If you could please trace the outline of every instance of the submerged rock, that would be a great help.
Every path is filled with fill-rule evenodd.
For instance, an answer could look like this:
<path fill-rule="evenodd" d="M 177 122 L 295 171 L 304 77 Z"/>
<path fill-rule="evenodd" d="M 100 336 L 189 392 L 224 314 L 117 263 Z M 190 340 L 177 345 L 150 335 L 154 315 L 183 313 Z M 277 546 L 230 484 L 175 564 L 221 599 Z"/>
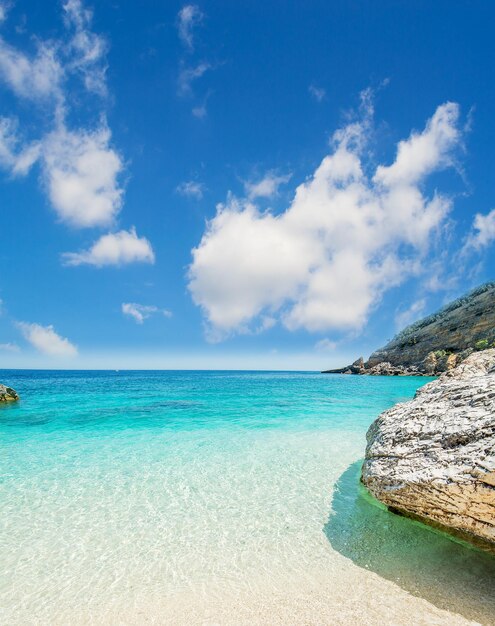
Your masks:
<path fill-rule="evenodd" d="M 3 402 L 15 401 L 19 399 L 17 392 L 13 389 L 2 384 L 0 384 L 0 403 Z"/>
<path fill-rule="evenodd" d="M 495 349 L 488 349 L 471 355 L 456 368 L 448 370 L 436 380 L 419 389 L 414 399 L 397 405 L 381 414 L 368 430 L 366 454 L 362 470 L 362 481 L 372 494 L 394 511 L 444 529 L 495 553 Z"/>

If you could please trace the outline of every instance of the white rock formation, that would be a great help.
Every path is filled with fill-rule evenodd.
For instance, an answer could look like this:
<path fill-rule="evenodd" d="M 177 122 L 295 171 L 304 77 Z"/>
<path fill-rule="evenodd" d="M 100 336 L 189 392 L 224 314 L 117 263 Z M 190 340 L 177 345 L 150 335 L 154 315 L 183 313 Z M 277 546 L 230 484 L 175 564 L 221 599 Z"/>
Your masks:
<path fill-rule="evenodd" d="M 397 405 L 381 414 L 367 432 L 367 449 L 362 471 L 362 482 L 375 497 L 394 510 L 459 535 L 495 553 L 495 348 L 471 354 L 460 366 L 445 373 L 438 379 L 419 389 L 414 399 Z"/>

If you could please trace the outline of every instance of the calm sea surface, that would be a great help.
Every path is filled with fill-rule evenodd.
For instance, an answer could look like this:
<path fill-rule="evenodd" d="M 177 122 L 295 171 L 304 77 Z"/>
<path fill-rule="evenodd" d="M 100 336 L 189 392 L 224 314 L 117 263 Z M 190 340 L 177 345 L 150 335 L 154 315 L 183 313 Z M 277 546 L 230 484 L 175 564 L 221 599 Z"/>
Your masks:
<path fill-rule="evenodd" d="M 0 407 L 0 623 L 5 624 L 190 624 L 293 623 L 434 624 L 495 623 L 495 559 L 382 509 L 369 499 L 357 480 L 368 426 L 381 411 L 410 397 L 428 379 L 334 376 L 306 373 L 254 372 L 79 372 L 2 371 L 0 381 L 14 387 L 22 397 L 20 403 Z"/>

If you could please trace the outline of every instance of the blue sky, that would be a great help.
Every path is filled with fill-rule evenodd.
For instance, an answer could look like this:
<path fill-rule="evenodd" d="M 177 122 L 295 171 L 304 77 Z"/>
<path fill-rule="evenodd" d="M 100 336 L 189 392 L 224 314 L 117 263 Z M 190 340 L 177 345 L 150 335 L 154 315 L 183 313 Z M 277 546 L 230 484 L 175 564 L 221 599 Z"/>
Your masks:
<path fill-rule="evenodd" d="M 342 365 L 377 348 L 402 327 L 480 283 L 494 278 L 495 258 L 495 73 L 492 29 L 495 7 L 492 2 L 398 0 L 311 2 L 209 2 L 190 4 L 146 0 L 42 3 L 0 0 L 0 195 L 2 222 L 0 257 L 0 367 L 317 369 Z"/>

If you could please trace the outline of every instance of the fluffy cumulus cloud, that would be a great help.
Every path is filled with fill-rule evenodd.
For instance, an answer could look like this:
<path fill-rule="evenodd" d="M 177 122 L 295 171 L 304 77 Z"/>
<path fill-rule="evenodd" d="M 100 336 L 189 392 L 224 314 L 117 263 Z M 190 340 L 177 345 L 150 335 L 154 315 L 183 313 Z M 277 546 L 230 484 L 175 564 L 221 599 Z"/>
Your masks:
<path fill-rule="evenodd" d="M 479 213 L 475 216 L 471 232 L 466 241 L 464 248 L 464 252 L 471 250 L 475 250 L 480 251 L 495 242 L 495 208 L 485 215 Z"/>
<path fill-rule="evenodd" d="M 155 260 L 154 252 L 150 243 L 145 237 L 138 237 L 135 229 L 131 227 L 130 231 L 122 230 L 118 232 L 106 234 L 99 238 L 89 249 L 74 253 L 71 252 L 63 254 L 64 264 L 73 266 L 84 265 L 90 265 L 98 267 L 109 266 L 119 266 L 137 262 L 149 263 L 153 264 Z"/>
<path fill-rule="evenodd" d="M 138 324 L 142 324 L 143 322 L 154 314 L 159 313 L 163 314 L 166 317 L 171 317 L 172 313 L 166 309 L 160 309 L 153 305 L 144 305 L 136 303 L 122 303 L 122 313 L 134 319 Z"/>
<path fill-rule="evenodd" d="M 442 224 L 450 208 L 449 200 L 437 193 L 427 196 L 423 183 L 429 174 L 452 163 L 454 151 L 462 138 L 458 125 L 459 110 L 455 103 L 440 105 L 422 132 L 413 132 L 408 139 L 400 142 L 395 159 L 391 165 L 380 165 L 372 171 L 366 172 L 367 144 L 371 130 L 370 103 L 365 101 L 369 110 L 362 120 L 351 123 L 334 134 L 331 153 L 324 158 L 312 176 L 297 188 L 292 203 L 282 214 L 262 213 L 250 199 L 240 201 L 231 195 L 225 204 L 219 205 L 199 244 L 192 252 L 193 260 L 189 270 L 189 289 L 195 303 L 201 307 L 208 323 L 218 336 L 247 330 L 262 315 L 276 316 L 289 330 L 304 329 L 311 331 L 360 329 L 385 290 L 399 284 L 407 277 L 420 271 L 434 234 Z"/>
<path fill-rule="evenodd" d="M 44 113 L 51 111 L 51 118 L 35 139 L 27 140 L 20 131 L 18 120 L 10 117 L 0 118 L 0 166 L 16 176 L 26 175 L 36 162 L 41 167 L 43 187 L 54 209 L 61 221 L 78 228 L 112 226 L 122 206 L 124 191 L 119 179 L 124 167 L 121 157 L 111 143 L 111 134 L 106 122 L 104 112 L 95 108 L 95 93 L 99 107 L 102 102 L 100 97 L 106 94 L 106 54 L 108 46 L 105 39 L 91 30 L 92 12 L 79 0 L 66 0 L 62 5 L 65 28 L 63 36 L 45 42 L 35 38 L 36 50 L 31 54 L 16 49 L 0 37 L 0 79 L 20 98 L 31 100 L 33 106 L 42 105 Z M 135 260 L 151 259 L 149 242 L 123 232 L 106 236 L 95 245 L 96 252 L 114 242 L 113 248 L 122 250 L 117 263 L 124 263 L 134 256 Z M 71 78 L 83 86 L 83 92 L 91 97 L 91 112 L 97 114 L 97 121 L 85 127 L 73 128 L 68 123 L 72 97 L 79 99 L 80 94 Z M 91 262 L 94 256 L 89 252 L 73 255 L 73 263 Z"/>
<path fill-rule="evenodd" d="M 43 168 L 46 185 L 52 205 L 62 220 L 76 227 L 102 226 L 111 224 L 121 206 L 123 192 L 118 183 L 117 178 L 123 167 L 121 159 L 115 150 L 110 147 L 110 131 L 105 125 L 94 131 L 70 132 L 64 127 L 58 129 L 46 137 L 43 146 Z"/>
<path fill-rule="evenodd" d="M 257 181 L 248 181 L 244 183 L 246 193 L 249 199 L 253 200 L 257 198 L 270 198 L 277 195 L 280 186 L 288 182 L 291 178 L 291 174 L 283 175 L 278 175 L 272 171 L 268 171 L 264 177 Z"/>
<path fill-rule="evenodd" d="M 3 117 L 0 121 L 0 165 L 11 172 L 15 176 L 25 176 L 36 162 L 40 163 L 43 174 L 42 178 L 51 203 L 59 218 L 66 223 L 79 228 L 110 225 L 122 206 L 123 190 L 117 179 L 123 170 L 122 158 L 110 144 L 111 132 L 104 123 L 94 130 L 69 131 L 63 123 L 58 124 L 56 129 L 39 140 L 24 143 L 19 136 L 18 123 L 16 119 Z"/>
<path fill-rule="evenodd" d="M 177 25 L 179 37 L 180 40 L 186 48 L 191 52 L 194 48 L 194 44 L 193 33 L 194 27 L 202 21 L 204 16 L 198 6 L 190 4 L 182 7 L 179 12 Z"/>
<path fill-rule="evenodd" d="M 66 338 L 62 337 L 56 333 L 52 325 L 44 326 L 36 323 L 18 322 L 17 325 L 26 340 L 39 351 L 50 356 L 65 357 L 73 357 L 77 355 L 77 348 Z"/>

